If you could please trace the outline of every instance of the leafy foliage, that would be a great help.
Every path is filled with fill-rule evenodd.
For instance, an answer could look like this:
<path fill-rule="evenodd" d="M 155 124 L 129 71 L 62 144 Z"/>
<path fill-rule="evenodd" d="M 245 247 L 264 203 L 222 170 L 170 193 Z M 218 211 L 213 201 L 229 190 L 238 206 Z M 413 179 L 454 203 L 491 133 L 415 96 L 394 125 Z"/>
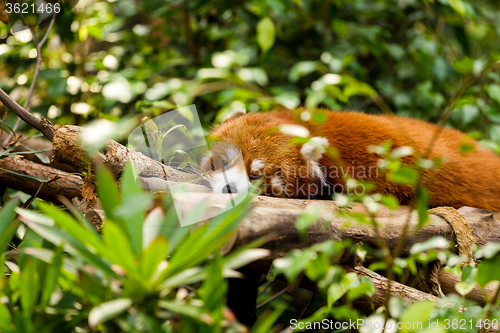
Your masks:
<path fill-rule="evenodd" d="M 43 64 L 29 110 L 58 124 L 82 124 L 93 119 L 116 120 L 156 115 L 164 111 L 195 103 L 205 127 L 238 110 L 261 111 L 279 107 L 294 108 L 299 106 L 357 110 L 370 113 L 391 112 L 441 123 L 463 130 L 500 153 L 500 42 L 500 2 L 492 0 L 331 0 L 157 1 L 89 1 L 81 1 L 73 10 L 58 18 L 47 44 L 42 48 Z M 237 275 L 234 269 L 265 255 L 260 249 L 245 249 L 223 257 L 218 250 L 247 212 L 244 205 L 194 230 L 178 227 L 174 209 L 148 212 L 152 199 L 137 188 L 130 168 L 126 169 L 120 187 L 104 168 L 97 173 L 98 193 L 108 219 L 100 235 L 78 214 L 72 214 L 42 202 L 35 202 L 32 209 L 19 209 L 19 197 L 5 203 L 0 213 L 0 261 L 5 262 L 0 268 L 0 332 L 64 331 L 187 332 L 216 332 L 242 329 L 226 310 L 224 297 L 227 289 L 224 277 Z M 500 317 L 495 300 L 482 307 L 464 300 L 477 281 L 481 287 L 498 280 L 499 246 L 489 243 L 476 253 L 482 261 L 479 267 L 461 266 L 463 259 L 447 250 L 449 244 L 442 238 L 435 238 L 413 247 L 409 258 L 392 257 L 383 251 L 332 241 L 293 251 L 275 262 L 267 280 L 274 281 L 280 273 L 292 284 L 303 274 L 317 284 L 321 298 L 303 313 L 289 296 L 272 301 L 260 315 L 253 332 L 267 332 L 296 318 L 303 326 L 324 319 L 339 321 L 356 319 L 379 320 L 394 323 L 439 322 L 438 332 L 459 331 L 453 320 L 479 323 L 479 319 Z M 368 253 L 380 259 L 369 266 L 374 270 L 384 270 L 394 277 L 403 278 L 438 260 L 463 279 L 455 286 L 460 296 L 448 297 L 450 307 L 436 307 L 429 303 L 409 304 L 393 296 L 385 306 L 391 318 L 375 314 L 367 318 L 352 305 L 355 300 L 375 293 L 372 281 L 344 271 L 338 262 L 342 253 L 355 253 L 362 261 Z M 22 104 L 33 79 L 36 52 L 29 32 L 13 34 L 0 22 L 0 87 Z M 420 171 L 440 164 L 421 157 L 413 168 L 400 163 L 412 151 L 391 150 L 389 142 L 372 149 L 381 156 L 381 170 L 396 183 L 418 186 L 415 207 L 419 214 L 419 228 L 427 222 L 428 191 L 419 186 Z M 382 205 L 395 210 L 400 205 L 392 195 L 337 196 L 338 204 L 347 207 L 353 202 L 362 202 L 372 216 Z M 308 209 L 296 223 L 303 237 L 322 211 Z M 341 213 L 377 227 L 370 215 Z M 16 118 L 8 113 L 0 129 L 9 133 Z M 259 301 L 272 300 L 271 290 L 262 290 Z M 14 154 L 8 149 L 1 151 L 0 159 Z M 356 187 L 360 182 L 350 179 L 347 186 Z M 456 310 L 460 305 L 468 307 L 462 314 Z M 461 149 L 464 154 L 471 148 L 464 144 Z"/>
<path fill-rule="evenodd" d="M 181 327 L 191 327 L 196 331 L 206 330 L 210 327 L 238 327 L 239 324 L 225 314 L 225 276 L 240 276 L 234 269 L 266 255 L 266 251 L 245 248 L 222 258 L 217 251 L 230 237 L 234 229 L 248 211 L 245 203 L 231 211 L 194 230 L 177 227 L 177 217 L 154 209 L 142 222 L 149 202 L 140 198 L 140 188 L 136 185 L 129 165 L 125 170 L 120 190 L 107 170 L 98 171 L 98 186 L 107 190 L 98 192 L 108 217 L 100 235 L 82 216 L 74 215 L 42 202 L 37 202 L 40 212 L 16 208 L 19 202 L 13 199 L 0 211 L 2 236 L 0 240 L 4 251 L 20 224 L 12 222 L 16 213 L 27 228 L 19 235 L 21 243 L 14 251 L 1 254 L 7 266 L 2 265 L 2 274 L 6 274 L 0 284 L 0 331 L 5 332 L 18 332 L 91 331 L 95 329 L 102 331 L 145 332 L 176 331 L 177 320 L 181 319 Z M 136 204 L 129 209 L 131 197 Z M 189 285 L 200 286 L 197 291 Z"/>

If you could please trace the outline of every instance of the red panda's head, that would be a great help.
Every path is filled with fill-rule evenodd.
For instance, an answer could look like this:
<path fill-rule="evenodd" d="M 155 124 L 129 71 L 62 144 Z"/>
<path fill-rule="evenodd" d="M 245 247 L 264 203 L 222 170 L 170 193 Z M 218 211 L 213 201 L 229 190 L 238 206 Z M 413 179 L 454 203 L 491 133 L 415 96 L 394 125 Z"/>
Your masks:
<path fill-rule="evenodd" d="M 261 188 L 264 195 L 279 197 L 303 197 L 296 192 L 300 184 L 309 183 L 322 186 L 325 180 L 318 163 L 324 152 L 324 146 L 328 145 L 328 141 L 324 138 L 317 137 L 302 146 L 289 143 L 292 136 L 279 131 L 278 126 L 296 124 L 290 113 L 282 112 L 272 112 L 259 114 L 249 114 L 231 119 L 215 127 L 210 135 L 220 143 L 213 146 L 210 152 L 201 157 L 200 167 L 207 172 L 213 192 L 226 193 L 242 192 L 249 185 L 248 181 L 252 182 L 259 179 L 263 181 Z"/>

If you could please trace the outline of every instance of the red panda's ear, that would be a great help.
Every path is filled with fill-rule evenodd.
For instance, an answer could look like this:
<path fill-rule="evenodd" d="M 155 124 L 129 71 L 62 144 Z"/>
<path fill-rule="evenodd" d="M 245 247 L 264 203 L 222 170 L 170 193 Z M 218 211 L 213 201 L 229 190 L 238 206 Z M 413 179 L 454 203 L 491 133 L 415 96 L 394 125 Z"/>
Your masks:
<path fill-rule="evenodd" d="M 241 111 L 237 112 L 224 119 L 222 122 L 222 124 L 226 122 L 240 117 L 245 115 L 245 112 Z"/>

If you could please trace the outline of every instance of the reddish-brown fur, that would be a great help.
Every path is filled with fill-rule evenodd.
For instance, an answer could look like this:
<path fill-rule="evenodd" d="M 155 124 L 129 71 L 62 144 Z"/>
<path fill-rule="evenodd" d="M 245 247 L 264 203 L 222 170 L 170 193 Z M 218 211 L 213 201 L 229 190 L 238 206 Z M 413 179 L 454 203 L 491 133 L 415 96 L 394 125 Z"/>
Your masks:
<path fill-rule="evenodd" d="M 439 126 L 410 118 L 383 115 L 379 116 L 353 112 L 336 112 L 326 111 L 328 119 L 324 124 L 319 125 L 310 121 L 306 122 L 300 121 L 300 114 L 303 110 L 275 111 L 265 113 L 249 114 L 231 119 L 214 128 L 211 135 L 219 140 L 237 144 L 242 152 L 248 174 L 253 159 L 262 159 L 271 172 L 266 172 L 265 179 L 269 181 L 274 174 L 271 170 L 284 170 L 282 178 L 285 184 L 291 190 L 280 196 L 291 197 L 311 197 L 310 193 L 306 195 L 297 192 L 300 186 L 312 184 L 321 185 L 317 177 L 287 173 L 286 169 L 308 166 L 300 152 L 301 146 L 289 143 L 291 136 L 278 132 L 275 127 L 284 124 L 298 124 L 308 128 L 311 137 L 325 137 L 331 146 L 336 148 L 345 167 L 376 167 L 381 156 L 368 152 L 368 145 L 380 145 L 388 140 L 392 140 L 392 147 L 410 146 L 416 150 L 414 155 L 403 160 L 411 166 L 418 155 L 422 156 Z M 500 210 L 500 157 L 479 147 L 477 142 L 466 138 L 465 134 L 453 129 L 443 128 L 432 148 L 429 158 L 443 157 L 443 164 L 436 169 L 424 172 L 422 182 L 430 191 L 430 206 L 451 206 L 457 208 L 464 206 L 470 206 L 493 210 Z M 408 203 L 414 192 L 413 188 L 392 183 L 380 172 L 370 177 L 356 177 L 376 184 L 376 192 L 394 194 L 402 204 Z M 335 163 L 324 154 L 318 163 L 328 169 L 336 167 Z M 461 154 L 459 146 L 465 142 L 475 146 L 475 151 L 465 155 Z M 341 175 L 327 177 L 328 184 L 345 186 Z M 320 197 L 318 193 L 311 196 Z"/>

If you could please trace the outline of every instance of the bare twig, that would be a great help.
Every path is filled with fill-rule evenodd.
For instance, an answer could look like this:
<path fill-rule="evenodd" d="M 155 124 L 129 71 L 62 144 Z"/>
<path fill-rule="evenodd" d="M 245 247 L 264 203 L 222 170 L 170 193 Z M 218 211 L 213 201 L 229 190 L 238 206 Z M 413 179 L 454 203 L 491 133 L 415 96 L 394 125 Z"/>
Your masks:
<path fill-rule="evenodd" d="M 41 132 L 46 138 L 52 141 L 55 133 L 55 129 L 51 123 L 47 119 L 43 118 L 41 120 L 37 118 L 30 113 L 13 100 L 7 93 L 0 88 L 0 101 L 6 106 L 21 119 L 25 121 L 27 124 Z"/>
<path fill-rule="evenodd" d="M 314 291 L 309 301 L 299 317 L 299 320 L 303 318 L 306 314 L 313 302 L 316 294 Z"/>
<path fill-rule="evenodd" d="M 43 39 L 39 41 L 38 34 L 31 25 L 29 25 L 22 13 L 19 13 L 21 18 L 23 22 L 30 30 L 33 36 L 35 47 L 37 52 L 35 69 L 33 78 L 27 95 L 23 107 L 27 113 L 29 107 L 30 101 L 37 81 L 41 66 L 42 62 L 41 48 L 45 43 L 54 24 L 57 13 L 55 11 Z M 29 125 L 33 126 L 28 122 L 16 113 L 18 116 L 18 118 L 12 129 L 15 134 L 20 124 L 21 120 L 25 120 Z M 2 145 L 6 145 L 11 139 L 11 135 L 8 135 L 4 141 Z M 16 112 L 11 109 L 14 113 Z"/>
<path fill-rule="evenodd" d="M 283 289 L 276 294 L 271 297 L 265 301 L 260 304 L 256 306 L 256 309 L 258 309 L 268 304 L 279 297 L 283 294 L 288 290 L 288 285 L 287 287 Z"/>

